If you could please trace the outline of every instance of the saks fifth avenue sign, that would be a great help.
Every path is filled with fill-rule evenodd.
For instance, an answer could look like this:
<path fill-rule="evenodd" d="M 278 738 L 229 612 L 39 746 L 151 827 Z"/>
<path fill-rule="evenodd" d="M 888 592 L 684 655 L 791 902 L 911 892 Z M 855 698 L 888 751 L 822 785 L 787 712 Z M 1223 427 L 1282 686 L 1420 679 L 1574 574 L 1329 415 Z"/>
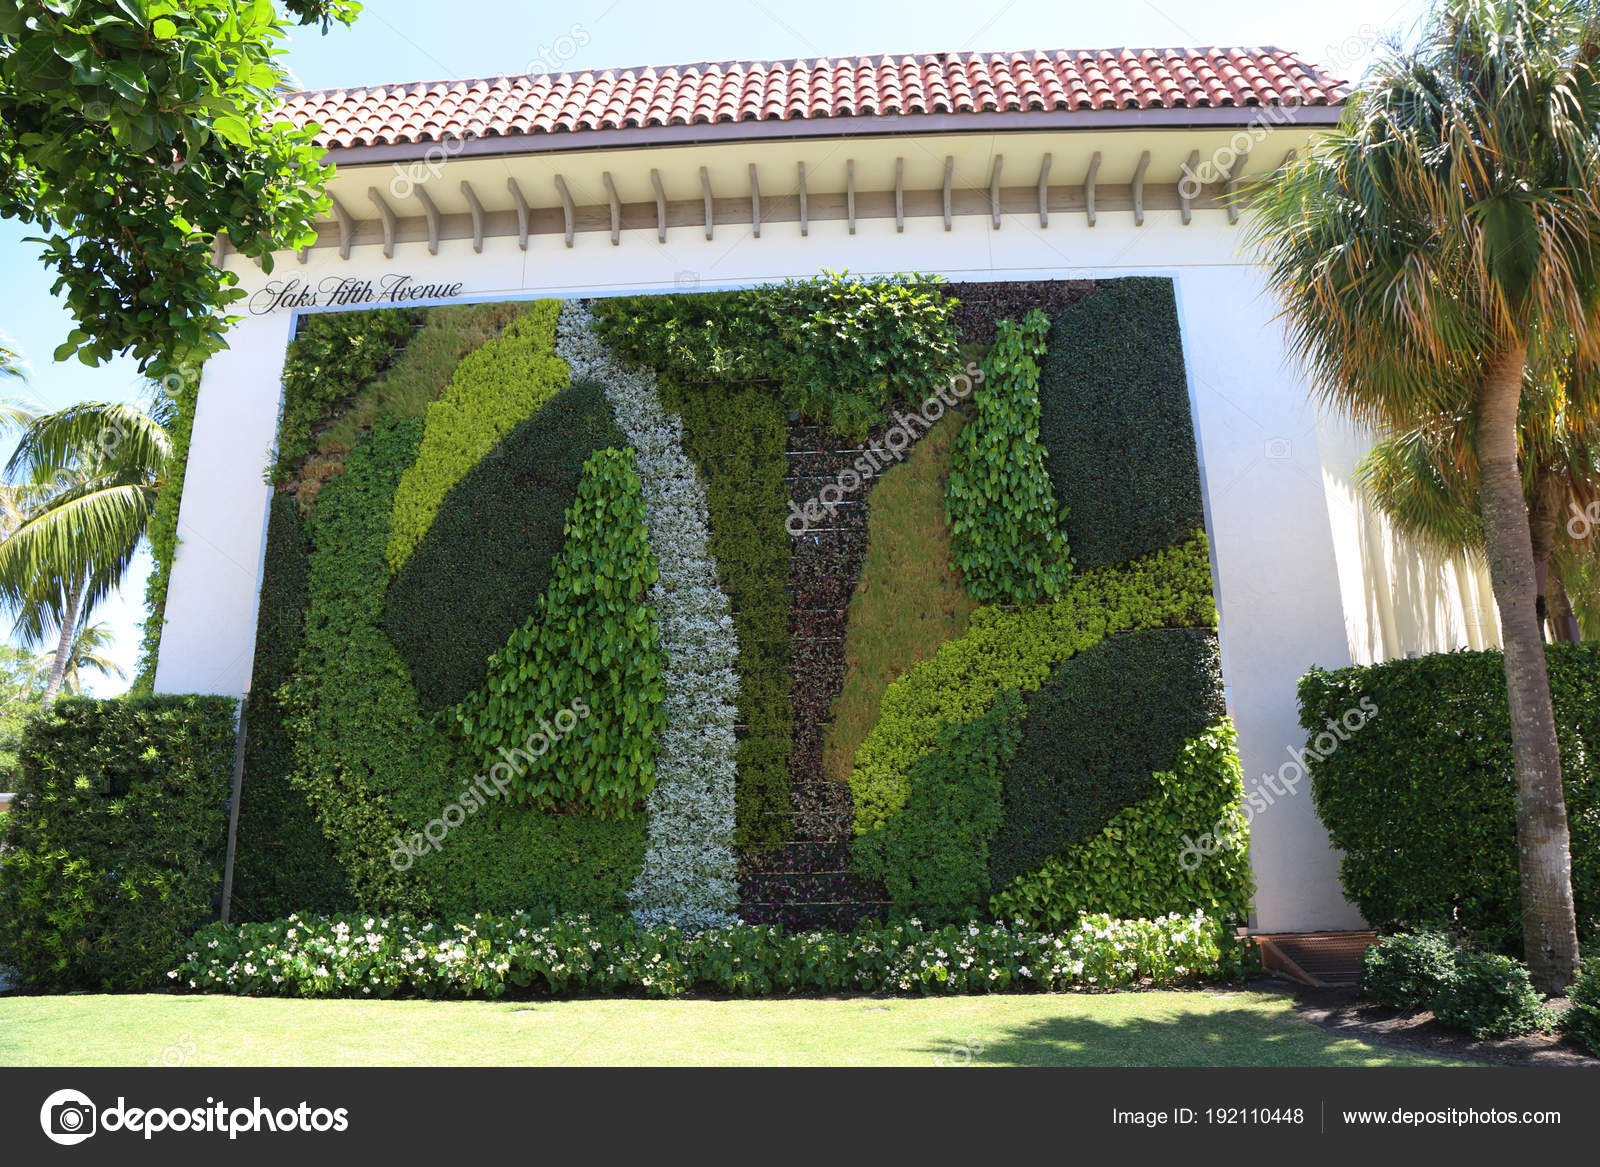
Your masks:
<path fill-rule="evenodd" d="M 266 315 L 278 310 L 317 307 L 360 307 L 454 298 L 461 294 L 463 283 L 417 283 L 412 275 L 390 274 L 374 279 L 328 276 L 313 287 L 309 281 L 298 278 L 271 281 L 249 298 L 248 309 L 252 315 Z"/>

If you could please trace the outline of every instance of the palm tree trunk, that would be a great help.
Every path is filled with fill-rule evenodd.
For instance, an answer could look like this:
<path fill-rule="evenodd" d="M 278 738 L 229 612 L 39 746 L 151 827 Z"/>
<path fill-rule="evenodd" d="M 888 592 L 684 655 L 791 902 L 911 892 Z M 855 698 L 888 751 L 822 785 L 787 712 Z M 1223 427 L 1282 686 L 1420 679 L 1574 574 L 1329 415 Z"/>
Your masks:
<path fill-rule="evenodd" d="M 1535 491 L 1535 498 L 1529 517 L 1536 595 L 1535 610 L 1542 636 L 1546 623 L 1550 617 L 1548 598 L 1549 576 L 1549 560 L 1554 544 L 1559 516 L 1542 475 Z"/>
<path fill-rule="evenodd" d="M 1552 568 L 1550 575 L 1548 593 L 1551 620 L 1553 627 L 1555 641 L 1575 644 L 1581 640 L 1581 632 L 1559 569 Z"/>
<path fill-rule="evenodd" d="M 1559 752 L 1542 633 L 1539 622 L 1530 521 L 1517 459 L 1518 413 L 1527 351 L 1519 346 L 1496 355 L 1486 368 L 1478 404 L 1481 497 L 1487 556 L 1502 629 L 1514 765 L 1516 774 L 1519 865 L 1525 956 L 1536 987 L 1558 996 L 1575 980 L 1578 954 L 1570 870 L 1570 845 Z"/>
<path fill-rule="evenodd" d="M 52 705 L 62 684 L 71 652 L 71 648 L 85 584 L 84 577 L 78 577 L 71 586 L 66 609 L 60 622 L 60 634 L 42 699 L 42 708 L 48 710 Z"/>

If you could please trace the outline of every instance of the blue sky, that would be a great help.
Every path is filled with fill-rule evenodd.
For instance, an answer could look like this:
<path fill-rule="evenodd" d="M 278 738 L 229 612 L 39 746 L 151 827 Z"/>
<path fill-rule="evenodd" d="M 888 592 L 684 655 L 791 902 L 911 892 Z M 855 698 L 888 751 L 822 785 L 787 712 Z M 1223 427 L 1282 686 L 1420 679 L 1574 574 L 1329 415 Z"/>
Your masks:
<path fill-rule="evenodd" d="M 771 0 L 724 0 L 717 4 L 666 4 L 656 0 L 599 0 L 559 5 L 532 5 L 523 0 L 370 0 L 355 26 L 320 35 L 312 28 L 291 35 L 286 62 L 301 86 L 323 88 L 582 68 L 883 53 L 1135 46 L 1277 45 L 1352 77 L 1358 76 L 1377 35 L 1410 30 L 1425 10 L 1424 0 L 1344 0 L 1339 4 L 1272 5 L 1204 0 L 1083 4 L 1044 0 L 975 5 L 968 0 L 919 0 L 915 3 L 809 0 L 794 6 Z M 5 278 L 0 284 L 0 332 L 22 351 L 32 373 L 27 395 L 49 408 L 87 399 L 128 400 L 137 396 L 140 384 L 132 363 L 121 359 L 93 370 L 74 362 L 54 364 L 50 355 L 72 326 L 65 308 L 50 293 L 51 278 L 38 261 L 38 245 L 23 242 L 30 228 L 0 221 L 0 250 Z M 149 558 L 141 553 L 122 590 L 95 614 L 116 633 L 118 658 L 132 674 Z M 117 692 L 121 684 L 97 685 L 101 693 Z"/>

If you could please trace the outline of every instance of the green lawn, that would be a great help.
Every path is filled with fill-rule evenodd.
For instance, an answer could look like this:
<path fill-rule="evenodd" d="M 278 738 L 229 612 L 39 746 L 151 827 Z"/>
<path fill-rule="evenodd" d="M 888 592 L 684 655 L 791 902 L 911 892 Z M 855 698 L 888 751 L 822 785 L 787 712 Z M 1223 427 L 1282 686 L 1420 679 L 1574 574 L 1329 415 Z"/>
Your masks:
<path fill-rule="evenodd" d="M 1187 992 L 991 996 L 947 999 L 603 1000 L 519 1002 L 293 1001 L 212 996 L 106 995 L 0 998 L 0 1064 L 11 1065 L 726 1065 L 1332 1065 L 1339 1066 L 1456 1064 L 1340 1039 L 1297 1017 L 1287 996 L 1266 992 L 1202 990 Z"/>

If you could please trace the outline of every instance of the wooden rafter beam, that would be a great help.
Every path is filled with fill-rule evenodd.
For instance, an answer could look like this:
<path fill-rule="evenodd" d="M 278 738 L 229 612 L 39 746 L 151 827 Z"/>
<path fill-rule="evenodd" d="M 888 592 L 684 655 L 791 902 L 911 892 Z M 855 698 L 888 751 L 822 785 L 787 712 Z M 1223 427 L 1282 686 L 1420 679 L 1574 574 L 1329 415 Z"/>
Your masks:
<path fill-rule="evenodd" d="M 846 200 L 848 232 L 852 236 L 856 234 L 855 164 L 853 159 L 847 160 L 846 169 Z"/>
<path fill-rule="evenodd" d="M 1192 203 L 1200 192 L 1197 174 L 1200 158 L 1198 149 L 1194 149 L 1181 169 L 1178 186 L 1182 224 L 1186 226 L 1192 223 Z"/>
<path fill-rule="evenodd" d="M 1083 186 L 1086 218 L 1088 226 L 1093 227 L 1096 223 L 1096 208 L 1097 178 L 1102 159 L 1101 152 L 1097 151 L 1092 155 Z"/>
<path fill-rule="evenodd" d="M 481 254 L 483 246 L 483 230 L 485 215 L 484 209 L 470 182 L 463 180 L 460 184 L 460 189 L 469 206 L 473 227 L 473 251 Z"/>
<path fill-rule="evenodd" d="M 607 194 L 610 213 L 610 238 L 613 246 L 619 246 L 620 242 L 621 218 L 621 205 L 611 172 L 602 171 L 602 182 Z"/>
<path fill-rule="evenodd" d="M 750 188 L 752 233 L 754 238 L 760 238 L 761 230 L 761 197 L 756 164 L 750 162 L 748 169 Z"/>
<path fill-rule="evenodd" d="M 514 178 L 507 178 L 507 187 L 514 200 L 518 222 L 519 248 L 525 252 L 528 246 L 530 209 L 519 186 Z"/>
<path fill-rule="evenodd" d="M 947 233 L 952 230 L 952 198 L 953 156 L 947 156 L 944 164 L 942 186 L 942 200 L 944 229 Z"/>
<path fill-rule="evenodd" d="M 1237 156 L 1229 172 L 1226 185 L 1226 208 L 1229 224 L 1237 224 L 1239 217 L 1237 199 L 1240 181 L 1250 156 L 1248 152 Z"/>
<path fill-rule="evenodd" d="M 385 258 L 392 258 L 394 253 L 396 226 L 396 217 L 393 211 L 384 200 L 377 188 L 373 186 L 368 189 L 369 199 L 378 210 L 382 224 L 384 238 L 383 251 Z"/>
<path fill-rule="evenodd" d="M 897 233 L 903 233 L 905 217 L 904 212 L 904 157 L 897 157 L 895 168 L 895 213 Z"/>
<path fill-rule="evenodd" d="M 1048 228 L 1048 180 L 1052 165 L 1052 154 L 1047 152 L 1043 156 L 1037 184 L 1038 209 L 1041 228 Z"/>
<path fill-rule="evenodd" d="M 993 159 L 989 183 L 989 198 L 991 213 L 992 225 L 994 229 L 1000 229 L 1002 222 L 1001 213 L 1000 186 L 1003 164 L 1003 155 L 996 154 Z"/>
<path fill-rule="evenodd" d="M 1131 182 L 1134 215 L 1136 225 L 1142 226 L 1144 222 L 1144 187 L 1146 174 L 1151 160 L 1151 151 L 1145 150 L 1141 155 Z"/>
<path fill-rule="evenodd" d="M 666 240 L 667 222 L 666 201 L 661 177 L 658 169 L 652 168 L 650 172 L 653 191 L 656 203 L 658 242 L 663 244 Z"/>
<path fill-rule="evenodd" d="M 565 228 L 564 236 L 566 247 L 570 248 L 574 247 L 575 221 L 575 208 L 570 192 L 563 176 L 558 174 L 554 176 L 554 182 L 562 205 Z"/>
<path fill-rule="evenodd" d="M 808 235 L 809 221 L 807 198 L 807 187 L 805 163 L 802 161 L 797 163 L 798 201 L 800 232 L 803 237 Z"/>
<path fill-rule="evenodd" d="M 329 198 L 338 226 L 340 259 L 348 260 L 355 230 L 355 219 L 337 198 L 330 194 Z"/>
<path fill-rule="evenodd" d="M 423 208 L 427 223 L 428 237 L 428 249 L 430 254 L 437 255 L 439 244 L 439 211 L 424 187 L 420 185 L 414 185 L 412 190 Z"/>
<path fill-rule="evenodd" d="M 714 203 L 712 189 L 707 168 L 703 166 L 699 168 L 704 208 L 704 230 L 706 240 L 710 241 L 713 237 L 714 213 Z"/>

